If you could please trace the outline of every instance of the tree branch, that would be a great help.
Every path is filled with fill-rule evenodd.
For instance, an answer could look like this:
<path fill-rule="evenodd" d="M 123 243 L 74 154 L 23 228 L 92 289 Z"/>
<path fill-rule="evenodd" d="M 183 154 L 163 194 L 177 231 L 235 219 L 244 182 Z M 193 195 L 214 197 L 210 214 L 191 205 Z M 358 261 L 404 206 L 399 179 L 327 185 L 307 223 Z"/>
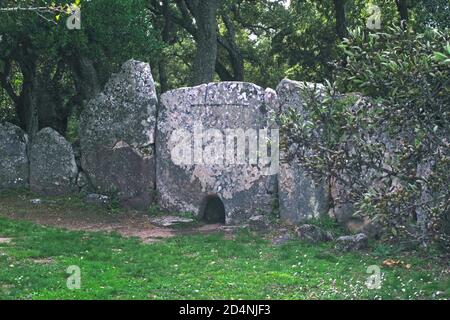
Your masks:
<path fill-rule="evenodd" d="M 4 66 L 5 71 L 4 72 L 0 72 L 0 83 L 2 87 L 10 97 L 13 101 L 14 103 L 18 103 L 19 98 L 16 94 L 11 84 L 8 80 L 11 70 L 11 61 L 7 60 L 6 62 L 5 60 L 5 68 Z"/>

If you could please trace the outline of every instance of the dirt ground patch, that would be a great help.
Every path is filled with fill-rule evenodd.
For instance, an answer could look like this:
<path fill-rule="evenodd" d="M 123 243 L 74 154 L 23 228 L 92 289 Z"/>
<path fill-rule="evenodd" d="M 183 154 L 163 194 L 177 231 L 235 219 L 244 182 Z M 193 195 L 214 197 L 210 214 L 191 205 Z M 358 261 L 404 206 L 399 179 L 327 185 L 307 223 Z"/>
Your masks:
<path fill-rule="evenodd" d="M 126 237 L 137 237 L 147 244 L 158 240 L 172 237 L 179 234 L 194 234 L 199 233 L 203 234 L 208 233 L 217 232 L 221 230 L 221 225 L 217 224 L 211 225 L 201 225 L 187 228 L 181 227 L 176 228 L 157 226 L 151 222 L 151 218 L 141 213 L 135 212 L 129 212 L 117 214 L 105 215 L 85 215 L 65 213 L 58 214 L 54 212 L 42 210 L 40 212 L 20 213 L 19 214 L 12 211 L 6 213 L 0 211 L 0 215 L 12 219 L 29 221 L 41 225 L 61 228 L 69 230 L 86 231 L 91 231 L 114 232 Z M 0 243 L 8 243 L 13 239 L 5 238 L 0 238 Z"/>
<path fill-rule="evenodd" d="M 54 263 L 54 259 L 50 257 L 48 257 L 46 258 L 32 259 L 32 262 L 36 264 L 45 265 L 51 264 Z"/>
<path fill-rule="evenodd" d="M 107 207 L 86 204 L 81 197 L 72 196 L 39 197 L 29 192 L 10 193 L 0 193 L 0 216 L 15 220 L 28 221 L 41 225 L 79 231 L 96 231 L 117 233 L 125 237 L 136 237 L 146 243 L 150 243 L 178 235 L 201 234 L 206 234 L 218 232 L 224 232 L 227 238 L 233 239 L 237 226 L 224 226 L 220 224 L 205 224 L 188 218 L 162 214 L 155 216 L 132 210 L 124 209 L 113 210 Z M 0 243 L 6 243 L 12 240 L 0 234 Z"/>
<path fill-rule="evenodd" d="M 12 240 L 12 238 L 4 238 L 0 237 L 0 244 L 3 243 L 10 243 Z"/>

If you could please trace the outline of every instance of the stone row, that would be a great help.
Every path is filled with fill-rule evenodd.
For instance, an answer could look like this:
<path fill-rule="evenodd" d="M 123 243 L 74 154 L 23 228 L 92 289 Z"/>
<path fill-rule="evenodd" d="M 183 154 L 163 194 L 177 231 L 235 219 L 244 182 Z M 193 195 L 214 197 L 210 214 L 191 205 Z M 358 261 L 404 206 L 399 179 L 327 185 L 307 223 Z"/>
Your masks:
<path fill-rule="evenodd" d="M 284 79 L 275 90 L 262 88 L 254 84 L 242 82 L 223 82 L 206 84 L 190 88 L 180 88 L 163 94 L 158 102 L 150 65 L 130 59 L 123 65 L 120 72 L 112 76 L 101 93 L 89 102 L 81 115 L 79 125 L 79 144 L 75 148 L 53 129 L 45 128 L 36 135 L 31 143 L 21 129 L 9 123 L 0 124 L 0 189 L 26 188 L 43 195 L 58 195 L 84 191 L 115 196 L 123 206 L 143 210 L 157 203 L 162 209 L 174 212 L 191 212 L 200 216 L 209 210 L 224 210 L 226 224 L 245 222 L 254 215 L 266 216 L 278 208 L 282 219 L 292 224 L 328 213 L 330 200 L 329 182 L 313 180 L 297 161 L 285 159 L 285 155 L 272 148 L 265 151 L 265 145 L 275 146 L 278 141 L 275 117 L 290 107 L 302 113 L 303 107 L 302 89 L 305 84 Z M 238 141 L 244 142 L 245 161 L 237 163 L 227 162 L 239 153 Z M 257 161 L 253 162 L 249 155 L 253 137 L 257 143 Z"/>

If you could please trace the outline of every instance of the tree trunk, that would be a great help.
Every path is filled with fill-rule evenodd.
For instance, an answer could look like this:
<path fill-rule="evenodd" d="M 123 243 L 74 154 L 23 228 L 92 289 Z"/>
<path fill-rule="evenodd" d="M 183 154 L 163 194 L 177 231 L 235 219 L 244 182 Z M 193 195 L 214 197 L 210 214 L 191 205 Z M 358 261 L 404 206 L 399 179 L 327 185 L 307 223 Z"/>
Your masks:
<path fill-rule="evenodd" d="M 230 63 L 232 68 L 233 74 L 232 74 L 226 70 L 225 66 L 218 61 L 216 64 L 216 71 L 219 75 L 222 81 L 228 81 L 229 79 L 235 81 L 244 81 L 244 59 L 242 53 L 240 49 L 236 43 L 236 35 L 235 28 L 232 21 L 226 14 L 222 14 L 222 19 L 226 27 L 227 31 L 226 38 L 218 37 L 218 44 L 222 47 L 227 51 Z M 225 75 L 227 79 L 223 79 Z"/>
<path fill-rule="evenodd" d="M 175 0 L 174 2 L 178 11 L 174 11 L 174 9 L 167 5 L 165 10 L 166 2 L 161 2 L 154 0 L 150 0 L 150 9 L 157 14 L 167 14 L 172 22 L 184 28 L 193 38 L 196 44 L 196 52 L 192 66 L 191 77 L 191 84 L 195 85 L 213 81 L 217 57 L 217 23 L 216 16 L 221 0 Z M 165 66 L 162 64 L 162 73 L 164 78 Z"/>
<path fill-rule="evenodd" d="M 78 91 L 81 96 L 83 100 L 88 100 L 90 99 L 101 90 L 100 82 L 98 76 L 97 72 L 92 61 L 84 56 L 80 56 L 78 60 L 78 64 L 76 70 L 78 77 L 78 86 L 79 90 Z"/>
<path fill-rule="evenodd" d="M 162 33 L 162 39 L 165 44 L 170 44 L 170 31 L 172 27 L 171 17 L 170 16 L 169 5 L 168 0 L 164 0 L 162 3 L 162 11 L 164 22 Z M 166 56 L 162 55 L 159 62 L 158 67 L 159 74 L 160 90 L 161 94 L 169 90 L 167 71 L 166 65 L 167 61 Z"/>
<path fill-rule="evenodd" d="M 196 41 L 197 48 L 193 64 L 192 79 L 192 84 L 195 85 L 211 82 L 214 76 L 217 54 L 217 27 L 216 14 L 220 0 L 200 0 L 195 7 L 195 16 L 197 28 Z"/>
<path fill-rule="evenodd" d="M 57 131 L 64 136 L 67 130 L 68 118 L 70 116 L 71 106 L 72 105 L 64 103 L 64 93 L 62 89 L 61 82 L 64 65 L 64 60 L 60 60 L 54 72 L 52 72 L 54 63 L 50 62 L 40 67 L 41 70 L 37 76 L 37 86 L 35 89 L 35 93 L 38 113 L 39 125 L 39 129 L 50 127 Z"/>
<path fill-rule="evenodd" d="M 65 105 L 58 87 L 51 83 L 43 85 L 40 81 L 36 90 L 37 104 L 39 124 L 39 129 L 50 127 L 64 136 L 66 134 L 68 122 L 68 118 L 70 115 L 70 105 Z"/>
<path fill-rule="evenodd" d="M 38 130 L 38 115 L 36 93 L 37 84 L 36 71 L 36 61 L 28 56 L 26 59 L 21 59 L 18 61 L 23 77 L 22 89 L 20 96 L 15 105 L 16 111 L 23 130 L 29 135 L 30 140 L 31 142 Z"/>
<path fill-rule="evenodd" d="M 217 58 L 215 70 L 217 73 L 221 81 L 235 81 L 234 77 L 221 62 Z"/>
<path fill-rule="evenodd" d="M 406 27 L 406 23 L 407 24 L 409 19 L 408 8 L 408 1 L 406 0 L 396 0 L 396 3 L 397 7 L 400 17 L 400 22 L 402 27 Z"/>
<path fill-rule="evenodd" d="M 76 56 L 72 59 L 62 58 L 52 76 L 52 65 L 45 65 L 40 68 L 42 70 L 40 75 L 35 78 L 39 79 L 33 89 L 38 116 L 38 128 L 51 127 L 62 135 L 66 135 L 69 117 L 74 109 L 78 107 L 78 112 L 81 112 L 84 103 L 90 99 L 100 91 L 100 83 L 95 69 L 91 60 L 82 56 Z M 63 70 L 67 63 L 71 68 L 71 73 L 73 77 L 75 86 L 75 94 L 68 101 L 64 102 L 64 93 L 61 84 L 63 74 Z"/>
<path fill-rule="evenodd" d="M 334 0 L 335 13 L 336 25 L 336 32 L 338 36 L 341 40 L 345 38 L 347 35 L 346 21 L 345 10 L 345 0 Z"/>
<path fill-rule="evenodd" d="M 101 86 L 97 71 L 92 61 L 88 58 L 80 54 L 75 60 L 71 61 L 71 65 L 73 70 L 74 81 L 77 94 L 73 99 L 72 103 L 77 105 L 81 109 L 84 105 L 84 104 L 97 94 L 101 90 Z"/>

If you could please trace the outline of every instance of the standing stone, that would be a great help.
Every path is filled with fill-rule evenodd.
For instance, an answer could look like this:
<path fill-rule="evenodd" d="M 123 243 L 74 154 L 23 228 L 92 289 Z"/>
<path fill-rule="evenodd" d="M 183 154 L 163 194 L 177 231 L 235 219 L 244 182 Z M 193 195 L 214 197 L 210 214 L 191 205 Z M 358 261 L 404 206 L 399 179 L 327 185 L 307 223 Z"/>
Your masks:
<path fill-rule="evenodd" d="M 271 224 L 267 216 L 261 215 L 255 215 L 257 216 L 253 216 L 248 219 L 248 223 L 249 229 L 253 231 L 257 231 L 261 232 L 262 231 L 266 231 L 270 229 Z"/>
<path fill-rule="evenodd" d="M 344 225 L 351 221 L 355 211 L 353 203 L 349 200 L 350 196 L 348 191 L 344 183 L 333 177 L 330 181 L 330 194 L 333 202 L 333 206 L 330 210 L 330 216 L 335 218 L 338 223 Z M 345 181 L 349 177 L 346 175 L 341 173 L 340 178 Z"/>
<path fill-rule="evenodd" d="M 91 204 L 101 206 L 106 206 L 110 205 L 111 202 L 109 197 L 104 195 L 95 194 L 89 193 L 91 194 L 87 194 L 84 198 L 84 202 L 88 204 Z"/>
<path fill-rule="evenodd" d="M 283 155 L 281 159 L 279 179 L 279 191 L 280 215 L 282 219 L 289 223 L 294 224 L 313 218 L 317 218 L 326 214 L 328 210 L 328 191 L 326 182 L 322 181 L 316 181 L 305 171 L 297 160 L 290 160 L 283 163 Z"/>
<path fill-rule="evenodd" d="M 366 249 L 368 246 L 368 237 L 363 233 L 358 233 L 360 234 L 346 236 L 342 236 L 337 239 L 336 240 L 336 244 L 335 248 L 340 251 L 344 251 L 361 250 Z"/>
<path fill-rule="evenodd" d="M 368 222 L 365 222 L 359 217 L 354 216 L 355 208 L 353 201 L 351 199 L 351 191 L 349 187 L 355 183 L 352 180 L 352 176 L 347 172 L 341 171 L 336 172 L 337 176 L 330 179 L 330 191 L 332 206 L 330 209 L 329 215 L 334 218 L 340 224 L 353 231 L 361 231 Z M 352 93 L 341 97 L 352 98 L 357 100 L 351 105 L 347 106 L 349 112 L 353 112 L 355 113 L 362 109 L 367 108 L 370 104 L 367 98 L 358 94 Z M 361 170 L 360 175 L 367 181 L 375 182 L 375 176 L 369 174 L 370 170 L 361 165 Z M 374 137 L 374 133 L 363 132 L 362 127 L 358 129 L 360 135 L 364 134 L 366 138 L 367 143 L 371 143 Z M 355 150 L 349 141 L 348 144 L 349 154 L 355 154 Z M 361 228 L 355 228 L 359 224 Z"/>
<path fill-rule="evenodd" d="M 429 235 L 429 225 L 430 219 L 429 212 L 425 209 L 423 204 L 430 203 L 433 199 L 433 194 L 427 184 L 422 182 L 421 186 L 420 195 L 419 199 L 416 201 L 420 204 L 416 208 L 417 225 L 419 230 L 419 237 L 423 243 L 427 243 Z M 427 161 L 423 161 L 417 165 L 416 175 L 425 181 L 429 179 L 433 171 L 434 161 L 429 159 Z"/>
<path fill-rule="evenodd" d="M 28 187 L 29 178 L 29 174 L 27 150 L 27 135 L 18 127 L 10 123 L 6 123 L 0 124 L 0 190 L 4 189 L 21 188 Z"/>
<path fill-rule="evenodd" d="M 326 242 L 331 241 L 335 240 L 334 239 L 332 232 L 326 231 L 317 226 L 308 224 L 300 225 L 297 231 L 299 239 L 310 242 L 315 243 Z"/>
<path fill-rule="evenodd" d="M 327 181 L 314 179 L 310 176 L 295 157 L 296 145 L 292 145 L 280 151 L 280 170 L 278 178 L 279 205 L 280 215 L 283 220 L 293 225 L 311 218 L 315 218 L 327 214 L 329 207 L 329 193 Z M 305 113 L 304 106 L 303 87 L 314 88 L 314 84 L 298 82 L 285 79 L 277 86 L 277 92 L 279 101 L 280 113 L 284 113 L 290 108 L 292 108 L 301 114 Z M 316 90 L 323 91 L 323 86 L 317 83 Z"/>
<path fill-rule="evenodd" d="M 340 170 L 335 172 L 336 176 L 330 179 L 330 190 L 332 206 L 329 213 L 330 216 L 335 218 L 337 222 L 353 232 L 359 232 L 363 231 L 369 236 L 375 236 L 379 231 L 379 226 L 366 217 L 355 214 L 357 208 L 352 197 L 352 188 L 349 186 L 357 187 L 361 193 L 372 193 L 372 191 L 380 192 L 382 190 L 391 194 L 403 189 L 398 179 L 392 177 L 381 169 L 366 165 L 362 163 L 359 168 L 358 175 L 346 170 Z M 364 155 L 360 158 L 369 164 L 372 160 L 376 165 L 379 161 L 381 168 L 388 170 L 392 170 L 391 164 L 397 161 L 396 141 L 389 136 L 387 129 L 382 124 L 376 128 L 370 128 L 358 127 L 357 131 L 351 133 L 351 137 L 345 142 L 348 154 L 354 158 L 357 152 L 356 147 L 352 145 L 352 140 L 359 140 L 364 141 L 365 147 L 370 150 L 370 146 L 374 145 L 377 149 L 383 146 L 384 150 L 378 159 L 366 154 L 364 159 Z M 346 106 L 348 112 L 355 114 L 366 109 L 378 107 L 372 103 L 370 99 L 359 94 L 352 93 L 341 96 L 343 99 L 353 98 L 355 102 Z"/>
<path fill-rule="evenodd" d="M 91 185 L 90 184 L 89 179 L 85 173 L 81 171 L 79 171 L 78 176 L 76 181 L 77 185 L 78 188 L 81 193 L 87 193 L 91 191 L 92 191 Z M 78 162 L 77 165 L 78 167 Z"/>
<path fill-rule="evenodd" d="M 50 128 L 44 128 L 36 134 L 31 145 L 30 152 L 30 187 L 32 191 L 44 195 L 60 195 L 72 193 L 77 191 L 76 180 L 78 174 L 78 170 L 75 159 L 72 147 L 70 143 L 56 131 Z"/>
<path fill-rule="evenodd" d="M 89 102 L 82 114 L 80 126 L 81 162 L 83 170 L 99 193 L 106 193 L 112 196 L 117 196 L 122 205 L 138 209 L 147 209 L 153 201 L 155 178 L 154 146 L 157 105 L 156 91 L 150 67 L 147 63 L 131 60 L 123 65 L 120 72 L 112 76 L 102 92 Z"/>
<path fill-rule="evenodd" d="M 191 212 L 204 219 L 210 210 L 216 211 L 212 215 L 225 215 L 224 219 L 227 224 L 247 221 L 252 215 L 259 214 L 267 215 L 271 211 L 276 192 L 276 174 L 278 170 L 278 149 L 271 146 L 278 146 L 277 133 L 272 136 L 269 129 L 267 135 L 272 138 L 270 147 L 264 129 L 268 128 L 269 114 L 275 110 L 276 93 L 269 89 L 265 90 L 253 84 L 238 82 L 223 82 L 206 84 L 190 88 L 183 88 L 164 93 L 161 98 L 161 108 L 158 119 L 157 152 L 158 156 L 157 169 L 157 186 L 160 206 L 166 210 Z M 238 150 L 245 150 L 245 157 L 242 162 L 237 161 Z M 249 157 L 250 149 L 255 151 L 256 157 Z M 268 156 L 264 156 L 264 150 L 273 152 Z M 248 136 L 251 143 L 242 143 Z"/>

